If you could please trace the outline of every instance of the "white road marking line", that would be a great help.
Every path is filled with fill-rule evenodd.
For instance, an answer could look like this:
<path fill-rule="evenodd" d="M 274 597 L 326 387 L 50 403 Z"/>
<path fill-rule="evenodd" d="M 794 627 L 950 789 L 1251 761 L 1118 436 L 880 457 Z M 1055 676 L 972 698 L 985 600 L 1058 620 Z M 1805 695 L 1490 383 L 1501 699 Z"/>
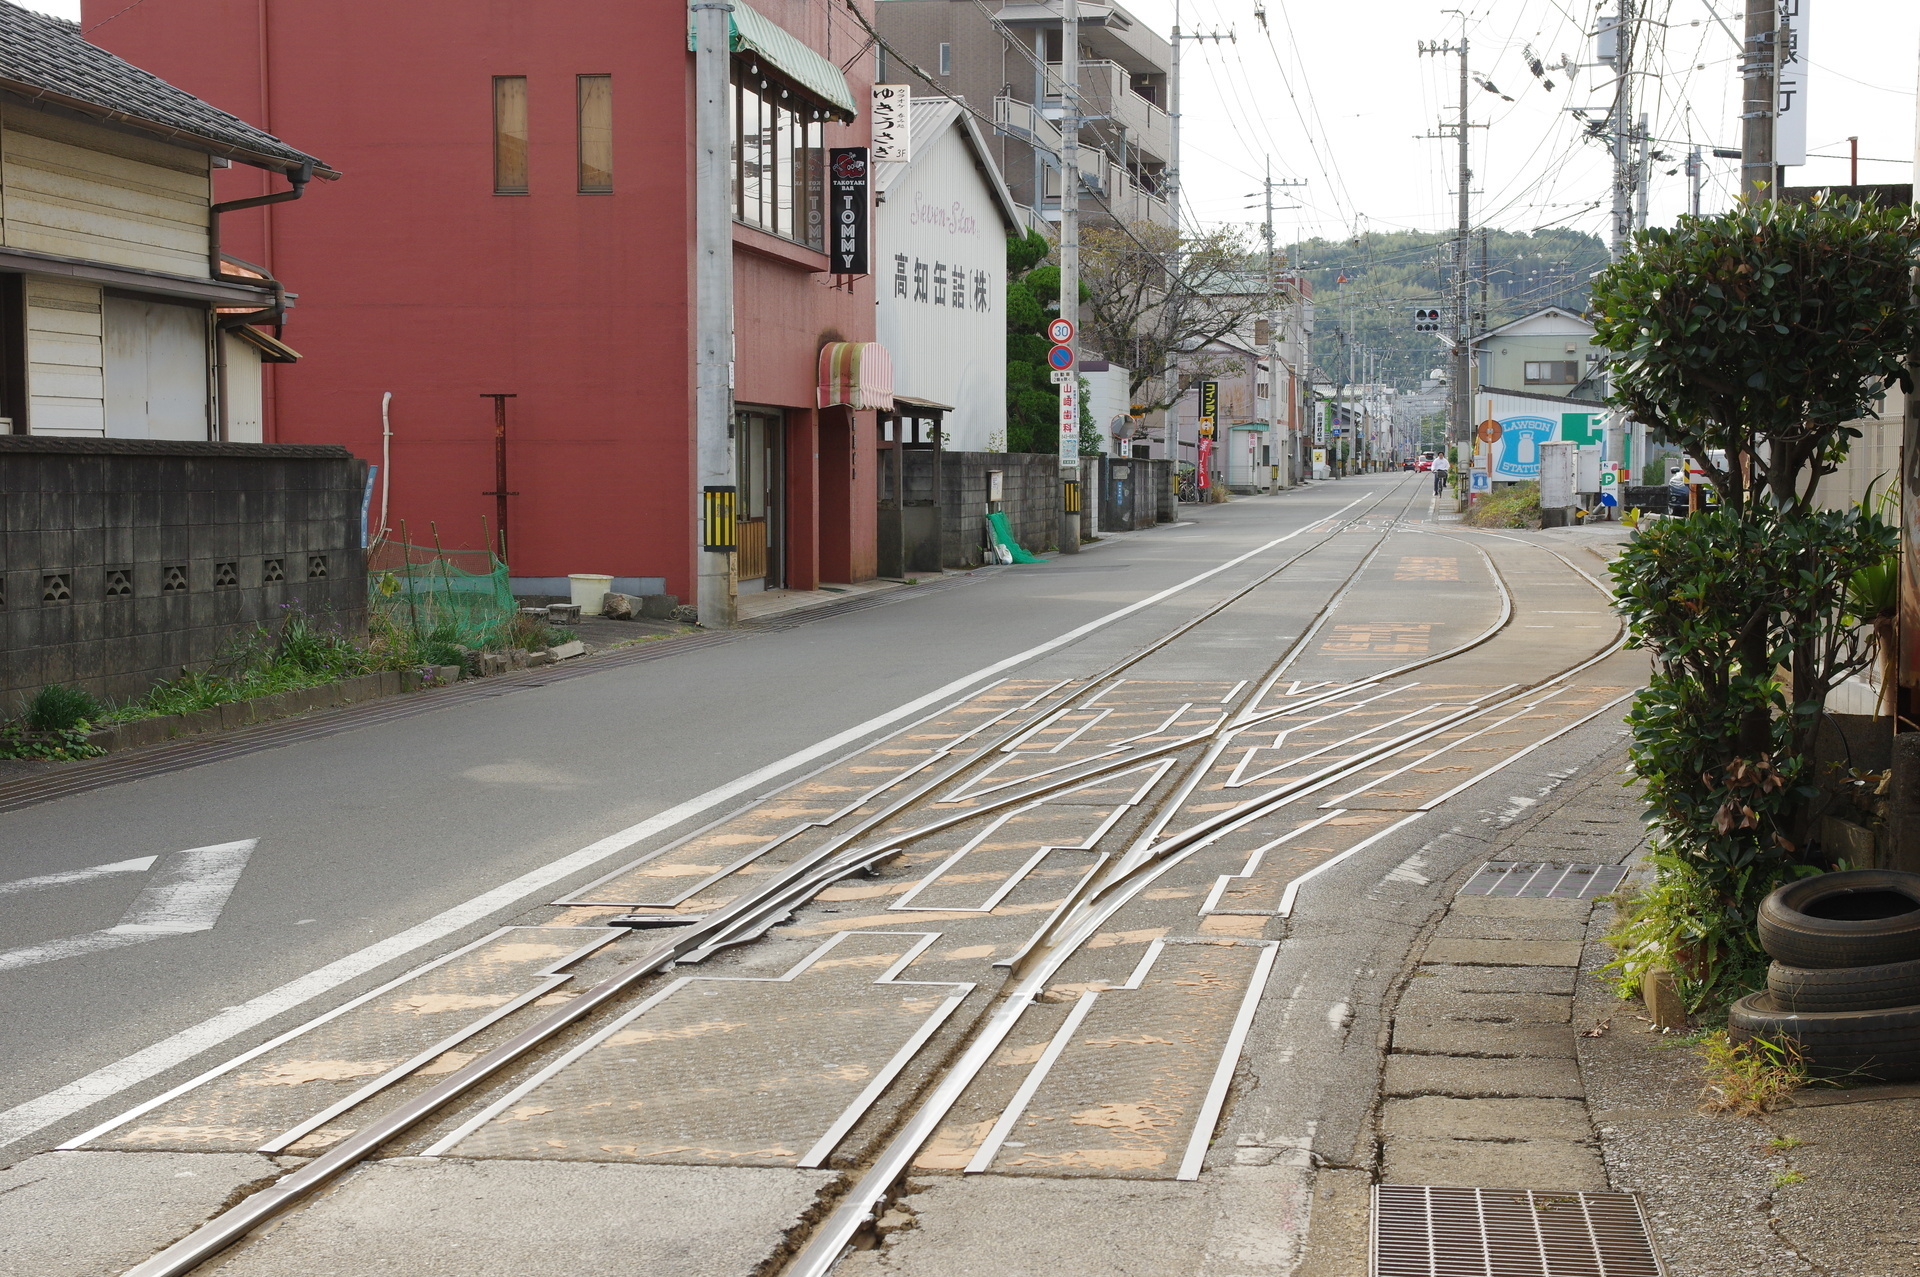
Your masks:
<path fill-rule="evenodd" d="M 401 931 L 96 1070 L 63 1086 L 0 1113 L 0 1149 L 172 1068 L 307 1001 L 452 934 L 705 811 L 747 793 L 805 763 L 834 752 L 1008 670 L 1063 647 L 1209 579 L 1302 534 L 1368 499 L 1361 495 L 1329 514 L 1162 590 L 953 681 L 914 700 L 608 836 Z"/>
<path fill-rule="evenodd" d="M 251 839 L 176 852 L 167 856 L 156 881 L 143 889 L 117 925 L 105 929 L 0 951 L 0 971 L 13 970 L 126 946 L 167 936 L 191 934 L 213 929 L 257 841 Z"/>
<path fill-rule="evenodd" d="M 119 874 L 145 872 L 158 860 L 157 854 L 75 870 L 59 872 L 0 883 L 0 896 L 18 894 L 76 883 Z"/>

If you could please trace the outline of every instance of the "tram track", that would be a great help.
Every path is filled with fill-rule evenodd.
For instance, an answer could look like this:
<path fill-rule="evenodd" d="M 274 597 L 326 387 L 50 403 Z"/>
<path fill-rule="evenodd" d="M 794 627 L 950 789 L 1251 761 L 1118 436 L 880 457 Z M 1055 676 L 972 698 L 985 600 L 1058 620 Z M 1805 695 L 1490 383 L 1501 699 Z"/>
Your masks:
<path fill-rule="evenodd" d="M 1234 688 L 1211 723 L 1167 741 L 1137 741 L 1006 783 L 1007 793 L 976 793 L 969 805 L 906 829 L 875 834 L 910 812 L 936 805 L 958 776 L 981 769 L 1097 699 L 1122 675 L 1282 577 L 1287 570 L 1362 525 L 1399 494 L 1393 489 L 1351 517 L 1334 516 L 1324 535 L 1196 615 L 1058 695 L 1066 683 L 1056 683 L 959 738 L 970 749 L 952 767 L 927 766 L 928 773 L 752 888 L 699 916 L 659 914 L 658 921 L 679 923 L 624 967 L 425 1091 L 363 1125 L 303 1167 L 245 1199 L 130 1272 L 128 1277 L 173 1277 L 190 1271 L 431 1118 L 472 1096 L 574 1027 L 622 1005 L 643 983 L 676 964 L 690 964 L 762 937 L 833 883 L 874 871 L 912 845 L 967 823 L 1162 763 L 1155 787 L 1176 771 L 1180 779 L 1155 802 L 1145 827 L 1120 854 L 1103 853 L 1026 945 L 1003 962 L 1008 980 L 961 1050 L 785 1270 L 808 1276 L 827 1273 L 949 1110 L 1053 977 L 1105 923 L 1159 879 L 1216 838 L 1475 720 L 1508 709 L 1606 659 L 1625 641 L 1622 635 L 1600 652 L 1523 686 L 1515 683 L 1383 740 L 1338 742 L 1352 753 L 1168 834 L 1167 827 L 1238 737 L 1461 656 L 1491 642 L 1513 619 L 1513 598 L 1492 556 L 1477 546 L 1499 598 L 1499 616 L 1486 630 L 1444 651 L 1265 709 L 1261 706 L 1404 524 L 1410 497 L 1265 673 Z M 129 1118 L 129 1114 L 66 1145 L 74 1148 Z M 829 825 L 860 810 L 858 801 L 836 812 Z M 1552 555 L 1604 593 L 1596 580 L 1556 554 Z M 651 860 L 685 841 L 678 839 L 634 864 Z"/>

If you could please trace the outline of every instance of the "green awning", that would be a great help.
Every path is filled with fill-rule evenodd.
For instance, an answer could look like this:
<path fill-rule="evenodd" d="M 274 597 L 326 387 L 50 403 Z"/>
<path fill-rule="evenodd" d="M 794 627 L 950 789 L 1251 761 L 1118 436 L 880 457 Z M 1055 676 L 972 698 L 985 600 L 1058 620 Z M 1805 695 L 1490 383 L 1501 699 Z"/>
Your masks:
<path fill-rule="evenodd" d="M 851 118 L 857 115 L 854 98 L 842 73 L 836 65 L 776 24 L 738 0 L 732 0 L 730 48 L 735 53 L 750 52 L 757 54 L 796 85 L 821 99 Z"/>

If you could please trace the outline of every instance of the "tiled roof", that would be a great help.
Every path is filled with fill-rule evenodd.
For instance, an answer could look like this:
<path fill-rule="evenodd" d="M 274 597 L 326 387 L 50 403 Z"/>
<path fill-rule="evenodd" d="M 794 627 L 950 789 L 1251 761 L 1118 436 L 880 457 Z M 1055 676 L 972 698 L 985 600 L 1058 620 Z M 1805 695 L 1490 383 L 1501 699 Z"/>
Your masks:
<path fill-rule="evenodd" d="M 62 105 L 175 140 L 185 134 L 199 149 L 274 168 L 298 167 L 310 160 L 323 175 L 338 176 L 323 163 L 233 116 L 84 40 L 77 24 L 0 0 L 0 91 Z"/>

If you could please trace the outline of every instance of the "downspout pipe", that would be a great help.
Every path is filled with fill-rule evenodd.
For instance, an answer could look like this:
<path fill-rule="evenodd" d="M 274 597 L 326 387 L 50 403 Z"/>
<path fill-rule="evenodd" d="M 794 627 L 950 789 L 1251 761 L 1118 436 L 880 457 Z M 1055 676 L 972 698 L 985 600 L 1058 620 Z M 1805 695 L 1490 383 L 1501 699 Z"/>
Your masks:
<path fill-rule="evenodd" d="M 314 174 L 314 162 L 309 160 L 287 175 L 291 185 L 289 190 L 266 195 L 212 204 L 209 210 L 209 258 L 211 275 L 216 278 L 223 276 L 220 228 L 220 218 L 223 213 L 237 211 L 300 199 Z"/>

